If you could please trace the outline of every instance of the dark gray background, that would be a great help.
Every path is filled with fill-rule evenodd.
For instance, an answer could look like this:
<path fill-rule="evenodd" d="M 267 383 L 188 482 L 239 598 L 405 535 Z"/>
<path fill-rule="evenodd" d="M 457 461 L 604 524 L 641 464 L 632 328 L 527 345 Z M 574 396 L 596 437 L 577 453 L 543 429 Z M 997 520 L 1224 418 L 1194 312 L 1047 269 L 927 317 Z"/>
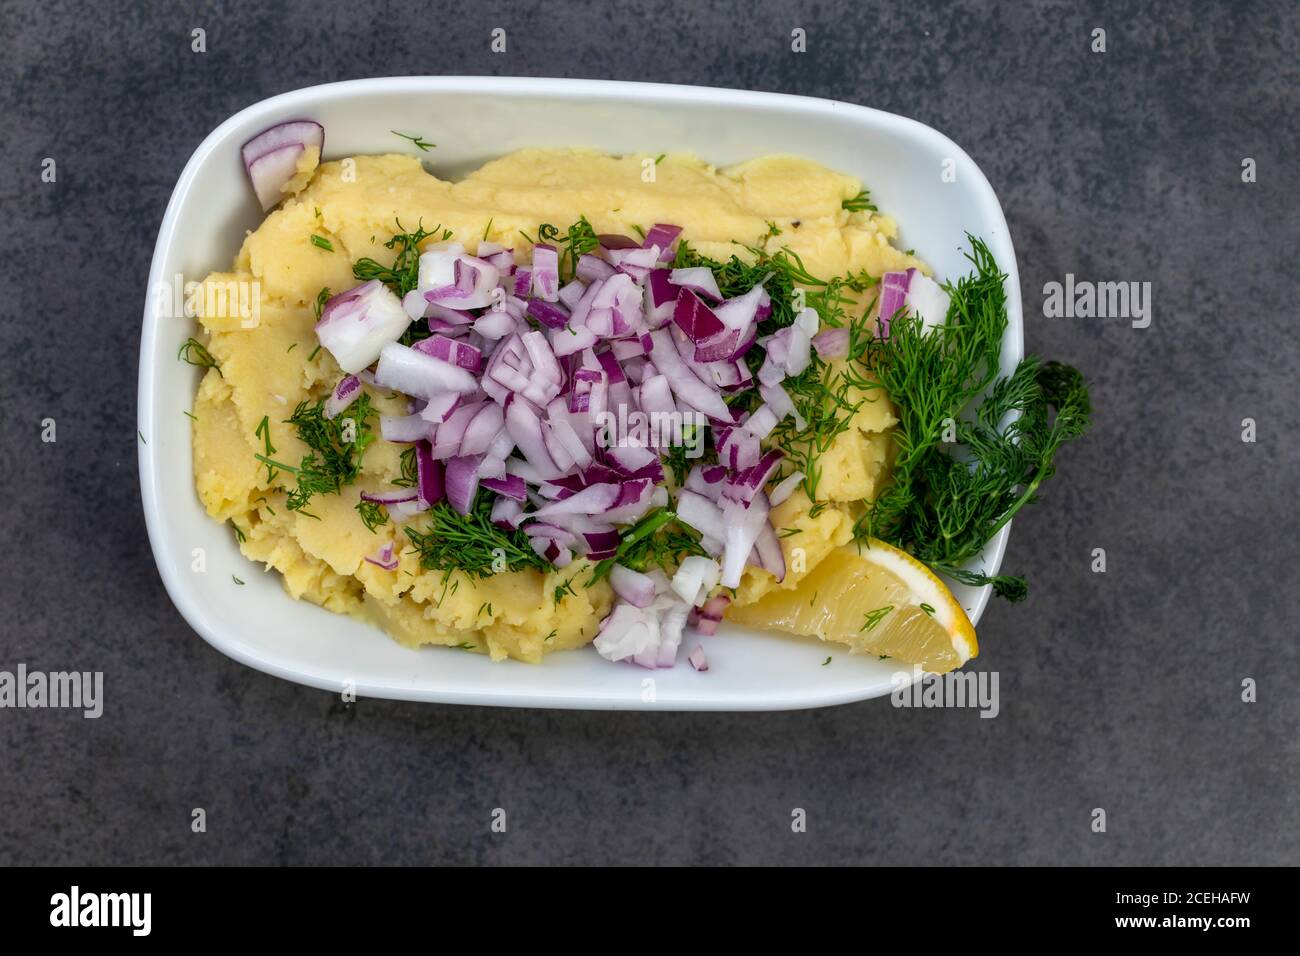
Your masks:
<path fill-rule="evenodd" d="M 0 668 L 104 670 L 107 710 L 96 722 L 69 711 L 0 711 L 0 863 L 1055 863 L 1278 864 L 1299 862 L 1296 494 L 1297 12 L 1290 1 L 1173 5 L 809 3 L 387 4 L 313 1 L 179 10 L 172 4 L 2 4 L 0 72 L 3 78 L 0 453 L 4 485 Z M 1095 431 L 1063 454 L 1061 475 L 1015 527 L 1006 568 L 1030 572 L 1032 595 L 1023 606 L 992 605 L 982 623 L 979 668 L 1001 672 L 1002 715 L 983 721 L 972 711 L 895 711 L 885 699 L 813 712 L 746 715 L 573 713 L 430 706 L 368 700 L 346 709 L 333 696 L 262 675 L 223 657 L 190 631 L 165 595 L 148 548 L 137 487 L 135 401 L 138 329 L 150 256 L 165 203 L 189 153 L 224 118 L 254 101 L 293 88 L 353 77 L 422 73 L 523 74 L 679 82 L 821 95 L 907 114 L 946 132 L 971 153 L 1000 195 L 1021 260 L 1029 349 L 1079 365 L 1094 383 Z M 1043 319 L 1041 287 L 1070 272 L 1084 279 L 1153 282 L 1154 322 L 1141 332 L 1121 320 Z M 509 53 L 489 54 L 489 30 L 507 28 Z M 492 807 L 509 810 L 509 834 L 489 833 Z M 1108 30 L 1108 53 L 1088 51 L 1093 26 Z M 58 159 L 59 183 L 40 183 L 43 157 Z M 808 30 L 808 54 L 789 52 L 793 27 Z M 58 443 L 38 440 L 43 417 L 58 419 Z M 191 28 L 207 29 L 207 54 L 190 53 Z M 207 809 L 208 833 L 190 833 L 192 807 Z M 1108 833 L 1089 832 L 1092 808 L 1107 809 Z M 791 833 L 791 808 L 808 810 L 808 833 Z M 1258 161 L 1258 183 L 1241 183 L 1242 157 Z M 1258 681 L 1259 703 L 1239 700 L 1244 677 Z M 1107 549 L 1108 573 L 1088 569 L 1095 547 Z M 1244 417 L 1258 421 L 1258 443 L 1240 441 Z"/>

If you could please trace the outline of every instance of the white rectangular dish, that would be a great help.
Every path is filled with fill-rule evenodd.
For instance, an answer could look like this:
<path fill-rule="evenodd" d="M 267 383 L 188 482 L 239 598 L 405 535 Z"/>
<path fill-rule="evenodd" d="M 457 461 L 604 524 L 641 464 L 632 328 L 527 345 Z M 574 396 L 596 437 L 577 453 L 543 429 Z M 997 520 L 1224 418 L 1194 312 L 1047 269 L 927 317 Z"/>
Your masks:
<path fill-rule="evenodd" d="M 1009 323 L 1001 354 L 1004 374 L 1022 357 L 1022 315 L 1017 264 L 1001 207 L 987 180 L 963 150 L 939 132 L 903 117 L 840 102 L 776 94 L 678 86 L 580 80 L 470 77 L 410 77 L 352 81 L 313 87 L 271 98 L 237 113 L 208 136 L 188 161 L 167 207 L 153 255 L 139 366 L 140 481 L 151 546 L 167 591 L 189 624 L 219 651 L 267 673 L 335 692 L 353 687 L 357 696 L 489 705 L 601 709 L 767 710 L 814 707 L 880 696 L 893 690 L 897 663 L 849 655 L 846 648 L 723 625 L 716 637 L 704 638 L 711 670 L 699 674 L 683 661 L 671 670 L 649 671 L 603 660 L 591 649 L 549 655 L 541 665 L 501 662 L 447 648 L 406 649 L 377 629 L 287 596 L 276 573 L 263 574 L 240 554 L 231 528 L 208 519 L 193 489 L 189 408 L 200 371 L 176 359 L 178 347 L 195 331 L 194 320 L 157 313 L 153 292 L 164 283 L 201 280 L 209 271 L 228 267 L 244 236 L 262 217 L 240 162 L 239 146 L 265 128 L 289 119 L 310 118 L 326 127 L 325 159 L 368 153 L 412 152 L 441 178 L 454 178 L 493 158 L 527 146 L 584 146 L 615 153 L 691 152 L 720 166 L 771 153 L 792 152 L 861 179 L 879 208 L 900 222 L 900 247 L 916 249 L 942 280 L 968 273 L 966 232 L 984 239 L 1007 276 Z M 952 584 L 953 592 L 977 624 L 990 590 Z M 1010 525 L 988 545 L 981 568 L 997 573 Z M 418 131 L 439 145 L 423 154 L 390 131 Z M 205 571 L 195 571 L 195 549 L 203 549 Z M 950 167 L 956 181 L 940 176 Z"/>

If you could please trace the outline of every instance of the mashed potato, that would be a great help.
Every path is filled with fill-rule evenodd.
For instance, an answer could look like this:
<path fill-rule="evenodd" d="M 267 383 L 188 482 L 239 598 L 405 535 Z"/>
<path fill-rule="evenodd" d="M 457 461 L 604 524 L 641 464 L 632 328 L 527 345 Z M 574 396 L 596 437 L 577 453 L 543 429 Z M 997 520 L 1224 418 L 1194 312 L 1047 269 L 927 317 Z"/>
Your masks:
<path fill-rule="evenodd" d="M 605 582 L 587 588 L 584 562 L 545 574 L 531 569 L 482 579 L 421 569 L 394 521 L 369 532 L 354 509 L 358 490 L 384 488 L 400 475 L 400 446 L 378 439 L 365 451 L 361 479 L 341 495 L 317 495 L 309 509 L 316 518 L 286 508 L 283 472 L 268 484 L 266 468 L 253 457 L 265 449 L 254 433 L 265 417 L 278 461 L 297 462 L 307 451 L 285 420 L 299 402 L 325 394 L 342 374 L 328 353 L 317 348 L 313 305 L 322 286 L 340 292 L 356 285 L 350 265 L 362 256 L 388 262 L 393 254 L 382 246 L 401 222 L 405 228 L 443 226 L 472 250 L 484 239 L 527 249 L 520 231 L 533 235 L 543 221 L 563 228 L 583 215 L 602 233 L 625 233 L 658 222 L 680 224 L 685 238 L 703 254 L 724 260 L 739 249 L 732 240 L 753 244 L 774 222 L 782 231 L 779 241 L 801 257 L 812 274 L 830 277 L 865 270 L 873 275 L 922 264 L 891 246 L 895 223 L 879 214 L 845 212 L 840 202 L 859 191 L 859 182 L 796 157 L 768 157 L 719 170 L 688 156 L 668 156 L 657 164 L 577 150 L 524 150 L 488 163 L 459 182 L 439 180 L 408 156 L 357 157 L 301 171 L 291 188 L 301 188 L 247 237 L 229 273 L 212 274 L 207 284 L 259 283 L 255 322 L 228 309 L 208 309 L 200 318 L 219 368 L 207 371 L 194 401 L 194 464 L 197 492 L 211 517 L 237 527 L 244 555 L 280 572 L 289 595 L 373 622 L 404 644 L 457 646 L 536 663 L 549 651 L 579 647 L 592 640 L 613 599 Z M 789 572 L 779 585 L 765 570 L 748 570 L 735 599 L 748 604 L 774 587 L 793 587 L 831 548 L 849 541 L 854 517 L 888 472 L 888 430 L 895 420 L 888 400 L 875 391 L 822 457 L 818 497 L 830 503 L 816 511 L 801 490 L 773 510 L 772 522 L 782 536 Z M 390 539 L 396 541 L 401 564 L 393 572 L 364 561 Z M 378 391 L 371 398 L 382 414 L 404 414 L 406 401 Z M 332 252 L 312 243 L 312 235 L 327 239 Z"/>

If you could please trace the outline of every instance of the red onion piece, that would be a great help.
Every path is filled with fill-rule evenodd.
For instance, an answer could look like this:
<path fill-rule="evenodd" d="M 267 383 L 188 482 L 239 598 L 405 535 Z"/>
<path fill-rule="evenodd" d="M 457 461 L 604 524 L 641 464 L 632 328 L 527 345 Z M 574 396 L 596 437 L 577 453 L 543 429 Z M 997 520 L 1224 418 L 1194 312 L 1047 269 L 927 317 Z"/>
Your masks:
<path fill-rule="evenodd" d="M 399 565 L 399 559 L 395 553 L 394 543 L 390 541 L 381 548 L 374 557 L 365 557 L 366 561 L 386 570 L 396 570 Z"/>
<path fill-rule="evenodd" d="M 413 344 L 411 348 L 471 372 L 481 371 L 482 357 L 480 350 L 469 344 L 441 334 L 434 334 Z"/>
<path fill-rule="evenodd" d="M 637 608 L 647 608 L 656 598 L 656 589 L 654 580 L 645 574 L 617 563 L 611 568 L 609 578 L 612 589 L 621 598 Z"/>
<path fill-rule="evenodd" d="M 479 487 L 479 470 L 480 458 L 476 455 L 452 457 L 446 462 L 445 473 L 445 492 L 448 501 L 457 512 L 463 515 L 469 514 Z"/>
<path fill-rule="evenodd" d="M 317 147 L 318 155 L 323 153 L 324 131 L 320 124 L 307 120 L 294 120 L 271 127 L 246 142 L 241 149 L 242 161 L 263 211 L 269 210 L 285 198 L 281 188 L 297 174 L 297 162 L 308 147 Z"/>
<path fill-rule="evenodd" d="M 332 420 L 348 407 L 361 393 L 361 381 L 354 375 L 347 375 L 340 380 L 325 403 L 323 411 L 325 418 Z"/>
<path fill-rule="evenodd" d="M 473 375 L 464 369 L 395 342 L 390 342 L 381 349 L 374 379 L 381 385 L 411 396 L 432 400 L 442 393 L 449 391 L 464 393 L 474 392 L 479 386 Z"/>
<path fill-rule="evenodd" d="M 779 482 L 772 490 L 769 496 L 770 503 L 774 507 L 788 499 L 804 478 L 804 472 L 796 471 Z"/>
<path fill-rule="evenodd" d="M 380 433 L 382 438 L 387 441 L 401 443 L 409 443 L 428 438 L 432 432 L 433 427 L 420 413 L 404 416 L 396 416 L 380 415 Z"/>
<path fill-rule="evenodd" d="M 677 349 L 665 328 L 651 333 L 653 345 L 650 355 L 660 372 L 667 377 L 674 394 L 678 400 L 715 419 L 730 420 L 730 411 L 718 392 L 700 380 L 678 355 Z"/>
<path fill-rule="evenodd" d="M 546 244 L 537 244 L 532 251 L 532 281 L 534 294 L 548 302 L 556 302 L 559 288 L 559 276 L 558 253 L 554 246 Z"/>
<path fill-rule="evenodd" d="M 334 358 L 345 373 L 355 374 L 372 364 L 380 355 L 385 346 L 396 341 L 412 322 L 394 293 L 376 279 L 327 300 L 315 329 L 320 343 Z"/>
<path fill-rule="evenodd" d="M 721 582 L 724 587 L 737 588 L 749 557 L 763 527 L 767 525 L 769 506 L 766 496 L 759 491 L 748 505 L 737 502 L 728 502 L 722 509 L 726 531 Z"/>
<path fill-rule="evenodd" d="M 890 322 L 904 305 L 910 283 L 917 270 L 912 268 L 905 271 L 897 271 L 887 272 L 882 276 L 879 309 L 879 331 L 882 338 L 888 338 Z"/>
<path fill-rule="evenodd" d="M 668 280 L 672 283 L 702 295 L 706 295 L 716 301 L 720 301 L 722 297 L 717 285 L 716 279 L 711 270 L 706 267 L 672 269 Z"/>
<path fill-rule="evenodd" d="M 674 244 L 682 232 L 682 228 L 678 226 L 665 224 L 654 224 L 646 234 L 643 244 L 644 247 L 658 246 L 661 251 L 659 256 L 660 262 L 671 262 L 675 255 Z"/>
<path fill-rule="evenodd" d="M 508 475 L 501 478 L 495 478 L 481 477 L 480 482 L 481 486 L 500 495 L 522 502 L 527 500 L 527 489 L 523 479 L 515 475 Z"/>
<path fill-rule="evenodd" d="M 707 672 L 709 667 L 703 647 L 698 644 L 688 656 L 688 660 L 692 667 L 698 672 Z"/>
<path fill-rule="evenodd" d="M 419 491 L 419 500 L 430 506 L 444 498 L 444 476 L 442 463 L 432 457 L 430 445 L 426 440 L 416 443 L 417 479 L 417 487 Z"/>
<path fill-rule="evenodd" d="M 850 330 L 846 327 L 827 327 L 813 337 L 812 343 L 820 358 L 827 361 L 846 357 L 848 353 Z"/>
<path fill-rule="evenodd" d="M 389 490 L 380 492 L 370 492 L 364 491 L 360 492 L 360 498 L 366 501 L 384 505 L 391 505 L 417 500 L 418 494 L 414 489 L 402 488 L 394 488 Z"/>

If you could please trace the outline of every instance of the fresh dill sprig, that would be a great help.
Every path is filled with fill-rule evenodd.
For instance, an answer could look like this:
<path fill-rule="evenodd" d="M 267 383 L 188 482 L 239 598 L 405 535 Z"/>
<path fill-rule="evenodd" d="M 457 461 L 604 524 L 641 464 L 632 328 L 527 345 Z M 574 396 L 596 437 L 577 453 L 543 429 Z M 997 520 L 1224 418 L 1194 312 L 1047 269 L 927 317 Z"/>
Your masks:
<path fill-rule="evenodd" d="M 385 506 L 376 502 L 360 499 L 355 508 L 368 530 L 375 534 L 378 526 L 388 523 L 389 516 Z"/>
<path fill-rule="evenodd" d="M 305 400 L 298 405 L 293 414 L 286 422 L 295 426 L 298 436 L 310 450 L 297 467 L 290 466 L 260 454 L 253 456 L 265 465 L 291 473 L 296 477 L 296 487 L 287 492 L 286 503 L 289 510 L 311 515 L 304 510 L 314 495 L 326 493 L 338 494 L 343 486 L 352 484 L 360 474 L 360 464 L 364 452 L 377 436 L 372 420 L 376 415 L 368 394 L 364 392 L 333 420 L 324 415 L 325 399 L 318 399 L 314 404 Z"/>
<path fill-rule="evenodd" d="M 878 211 L 876 205 L 871 202 L 869 191 L 863 188 L 856 196 L 842 200 L 842 208 L 850 212 L 871 211 Z"/>
<path fill-rule="evenodd" d="M 645 571 L 656 567 L 670 571 L 685 557 L 692 555 L 706 555 L 696 531 L 678 520 L 675 512 L 667 508 L 660 507 L 649 510 L 634 526 L 623 533 L 615 555 L 597 563 L 586 586 L 590 586 L 607 575 L 616 562 L 635 570 Z"/>
<path fill-rule="evenodd" d="M 329 252 L 333 252 L 334 248 L 330 240 L 317 234 L 312 234 L 310 237 L 311 244 L 319 248 Z"/>
<path fill-rule="evenodd" d="M 390 130 L 393 134 L 410 142 L 423 152 L 436 147 L 436 144 L 424 140 L 422 136 L 418 134 L 412 135 L 399 132 L 395 130 Z"/>
<path fill-rule="evenodd" d="M 319 322 L 321 318 L 325 304 L 331 297 L 331 293 L 329 287 L 322 287 L 319 291 L 314 302 L 314 313 L 316 321 Z"/>
<path fill-rule="evenodd" d="M 416 456 L 416 447 L 412 445 L 403 451 L 400 457 L 401 476 L 393 480 L 392 484 L 401 487 L 416 487 L 418 480 L 418 464 Z"/>
<path fill-rule="evenodd" d="M 425 570 L 461 571 L 473 577 L 481 578 L 490 576 L 504 565 L 504 570 L 513 571 L 529 568 L 550 571 L 552 564 L 534 551 L 524 531 L 502 529 L 493 523 L 490 516 L 494 495 L 480 490 L 468 515 L 460 515 L 446 500 L 435 503 L 428 513 L 428 526 L 424 532 L 408 525 L 404 529 Z"/>
<path fill-rule="evenodd" d="M 891 321 L 889 338 L 863 336 L 861 361 L 897 405 L 899 422 L 894 434 L 897 451 L 891 481 L 857 522 L 854 535 L 861 541 L 874 537 L 904 549 L 929 566 L 969 585 L 992 584 L 996 593 L 1014 602 L 1028 594 L 1024 579 L 1005 575 L 994 578 L 961 569 L 1025 504 L 1035 500 L 1040 485 L 1053 475 L 1055 455 L 1063 443 L 1080 437 L 1089 427 L 1091 408 L 1086 384 L 1076 368 L 1027 356 L 1009 377 L 998 378 L 1001 343 L 1008 319 L 1003 274 L 985 243 L 969 236 L 974 273 L 944 286 L 952 301 L 945 325 L 927 330 L 916 315 L 900 314 Z M 970 406 L 987 391 L 987 396 L 972 414 Z"/>
<path fill-rule="evenodd" d="M 441 231 L 439 242 L 452 238 L 452 232 L 436 225 L 433 230 L 426 231 L 421 222 L 414 231 L 406 232 L 400 222 L 396 221 L 398 231 L 382 245 L 386 248 L 397 252 L 392 266 L 384 266 L 372 258 L 364 257 L 353 263 L 354 278 L 364 282 L 376 279 L 388 285 L 400 299 L 417 286 L 419 269 L 420 243 Z"/>
<path fill-rule="evenodd" d="M 571 278 L 575 272 L 578 260 L 584 254 L 590 253 L 600 246 L 600 240 L 594 229 L 585 216 L 580 216 L 578 220 L 569 226 L 565 233 L 561 234 L 559 228 L 549 223 L 539 224 L 537 242 L 558 246 L 561 276 Z"/>
<path fill-rule="evenodd" d="M 276 452 L 276 448 L 272 444 L 269 427 L 269 416 L 264 416 L 255 430 L 255 437 L 263 439 L 264 445 L 267 473 L 266 484 L 272 483 L 278 473 L 269 461 Z"/>
<path fill-rule="evenodd" d="M 178 359 L 198 367 L 217 369 L 220 375 L 220 367 L 218 363 L 205 346 L 194 338 L 190 337 L 183 343 L 178 351 Z"/>

